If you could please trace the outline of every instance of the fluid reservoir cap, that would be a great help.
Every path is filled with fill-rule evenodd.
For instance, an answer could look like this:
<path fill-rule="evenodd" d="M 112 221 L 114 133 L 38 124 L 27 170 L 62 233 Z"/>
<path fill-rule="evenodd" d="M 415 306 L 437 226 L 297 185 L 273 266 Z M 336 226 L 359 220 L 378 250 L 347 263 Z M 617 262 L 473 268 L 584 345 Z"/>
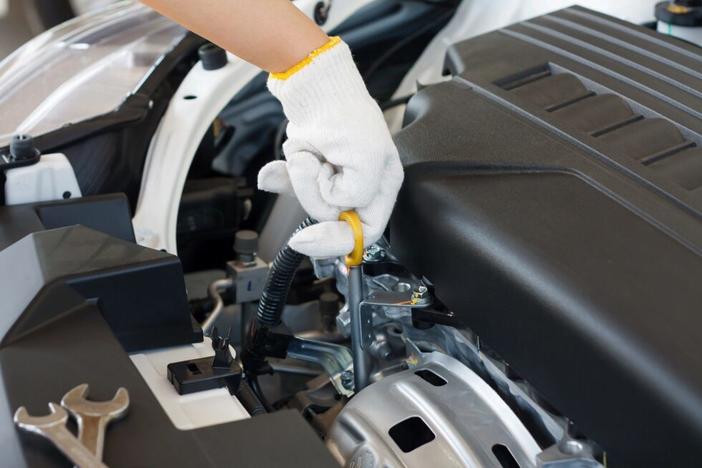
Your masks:
<path fill-rule="evenodd" d="M 31 136 L 22 134 L 13 135 L 10 145 L 10 155 L 12 160 L 19 161 L 30 159 L 37 157 L 39 152 L 37 148 L 35 147 L 33 138 Z"/>
<path fill-rule="evenodd" d="M 698 27 L 702 26 L 702 0 L 675 0 L 673 1 L 666 1 L 658 3 L 655 8 L 655 15 L 657 20 L 674 26 L 691 27 Z"/>
<path fill-rule="evenodd" d="M 228 63 L 228 58 L 225 50 L 211 43 L 208 43 L 201 46 L 198 51 L 198 54 L 204 69 L 210 71 L 222 68 Z"/>
<path fill-rule="evenodd" d="M 236 232 L 235 236 L 234 247 L 235 252 L 243 259 L 253 259 L 258 247 L 258 235 L 255 231 L 249 230 L 241 230 Z"/>

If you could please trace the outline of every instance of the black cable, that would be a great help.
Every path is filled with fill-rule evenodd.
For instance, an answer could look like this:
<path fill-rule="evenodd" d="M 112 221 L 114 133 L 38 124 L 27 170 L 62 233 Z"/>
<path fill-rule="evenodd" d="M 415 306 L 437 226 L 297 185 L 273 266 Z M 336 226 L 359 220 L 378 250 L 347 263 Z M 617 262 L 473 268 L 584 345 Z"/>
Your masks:
<path fill-rule="evenodd" d="M 402 105 L 407 104 L 410 99 L 415 95 L 411 94 L 406 96 L 382 102 L 379 105 L 380 109 L 383 111 Z"/>
<path fill-rule="evenodd" d="M 394 44 L 384 53 L 371 64 L 365 71 L 362 76 L 364 81 L 368 81 L 371 75 L 373 75 L 383 64 L 389 58 L 404 47 L 419 37 L 437 26 L 452 16 L 456 11 L 452 9 L 438 17 L 436 21 L 431 22 L 424 25 L 399 41 Z"/>
<path fill-rule="evenodd" d="M 288 244 L 281 250 L 280 250 L 271 264 L 265 286 L 258 307 L 256 321 L 261 327 L 274 327 L 280 323 L 283 311 L 290 288 L 296 271 L 305 256 L 294 250 Z M 303 229 L 317 223 L 316 221 L 308 217 L 298 227 L 293 234 L 293 236 Z"/>
<path fill-rule="evenodd" d="M 247 378 L 250 387 L 254 394 L 263 406 L 266 412 L 272 413 L 273 409 L 265 397 L 262 391 L 256 375 L 248 375 Z"/>
<path fill-rule="evenodd" d="M 282 148 L 283 144 L 283 140 L 286 134 L 287 126 L 289 122 L 287 118 L 284 118 L 279 125 L 276 131 L 274 142 L 274 160 L 283 160 L 284 158 Z"/>
<path fill-rule="evenodd" d="M 271 329 L 279 325 L 290 288 L 296 272 L 305 256 L 294 250 L 287 244 L 278 253 L 270 266 L 265 287 L 260 299 L 255 319 L 250 322 L 243 348 L 242 361 L 247 379 L 252 390 L 267 410 L 271 408 L 262 392 L 257 376 L 263 373 L 272 373 L 272 368 L 266 363 L 266 357 L 271 355 L 271 348 L 276 348 L 275 333 L 271 333 Z M 307 218 L 296 229 L 293 236 L 299 231 L 317 223 L 313 218 Z M 286 353 L 287 342 L 284 341 L 279 351 L 282 357 Z"/>
<path fill-rule="evenodd" d="M 239 400 L 250 415 L 254 417 L 264 414 L 268 412 L 258 396 L 254 392 L 246 380 L 242 380 L 236 395 L 237 399 Z"/>

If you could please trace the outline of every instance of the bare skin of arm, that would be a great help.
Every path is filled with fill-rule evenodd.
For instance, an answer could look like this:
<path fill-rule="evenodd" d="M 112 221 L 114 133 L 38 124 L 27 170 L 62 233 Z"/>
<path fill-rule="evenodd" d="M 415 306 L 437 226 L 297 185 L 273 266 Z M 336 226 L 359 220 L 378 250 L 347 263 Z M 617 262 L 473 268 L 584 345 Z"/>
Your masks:
<path fill-rule="evenodd" d="M 328 41 L 328 37 L 318 26 L 295 7 L 290 0 L 142 0 L 142 2 L 190 30 L 249 62 L 269 72 L 284 72 L 302 60 L 312 51 L 322 46 Z"/>

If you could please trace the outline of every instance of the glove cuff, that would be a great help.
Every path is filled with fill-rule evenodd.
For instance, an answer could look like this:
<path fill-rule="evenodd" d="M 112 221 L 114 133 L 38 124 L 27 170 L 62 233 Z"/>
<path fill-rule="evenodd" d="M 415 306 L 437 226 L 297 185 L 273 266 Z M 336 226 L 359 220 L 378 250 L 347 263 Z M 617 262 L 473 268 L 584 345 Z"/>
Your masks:
<path fill-rule="evenodd" d="M 351 52 L 347 44 L 335 37 L 319 49 L 312 52 L 308 57 L 286 72 L 270 74 L 267 85 L 270 91 L 282 104 L 286 115 L 291 123 L 302 124 L 327 120 L 329 116 L 328 110 L 342 111 L 350 106 L 356 107 L 367 103 L 377 107 L 367 90 L 353 59 Z"/>

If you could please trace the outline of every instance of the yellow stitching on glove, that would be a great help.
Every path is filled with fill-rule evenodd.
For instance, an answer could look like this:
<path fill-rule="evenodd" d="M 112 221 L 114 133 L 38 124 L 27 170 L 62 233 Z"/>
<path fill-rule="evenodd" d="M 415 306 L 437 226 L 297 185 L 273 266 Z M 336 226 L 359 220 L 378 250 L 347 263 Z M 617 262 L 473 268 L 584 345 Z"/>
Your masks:
<path fill-rule="evenodd" d="M 329 39 L 327 43 L 311 52 L 308 56 L 284 72 L 272 73 L 270 74 L 271 78 L 282 80 L 287 79 L 307 66 L 312 63 L 313 59 L 328 50 L 332 48 L 341 42 L 340 37 L 336 36 Z"/>

